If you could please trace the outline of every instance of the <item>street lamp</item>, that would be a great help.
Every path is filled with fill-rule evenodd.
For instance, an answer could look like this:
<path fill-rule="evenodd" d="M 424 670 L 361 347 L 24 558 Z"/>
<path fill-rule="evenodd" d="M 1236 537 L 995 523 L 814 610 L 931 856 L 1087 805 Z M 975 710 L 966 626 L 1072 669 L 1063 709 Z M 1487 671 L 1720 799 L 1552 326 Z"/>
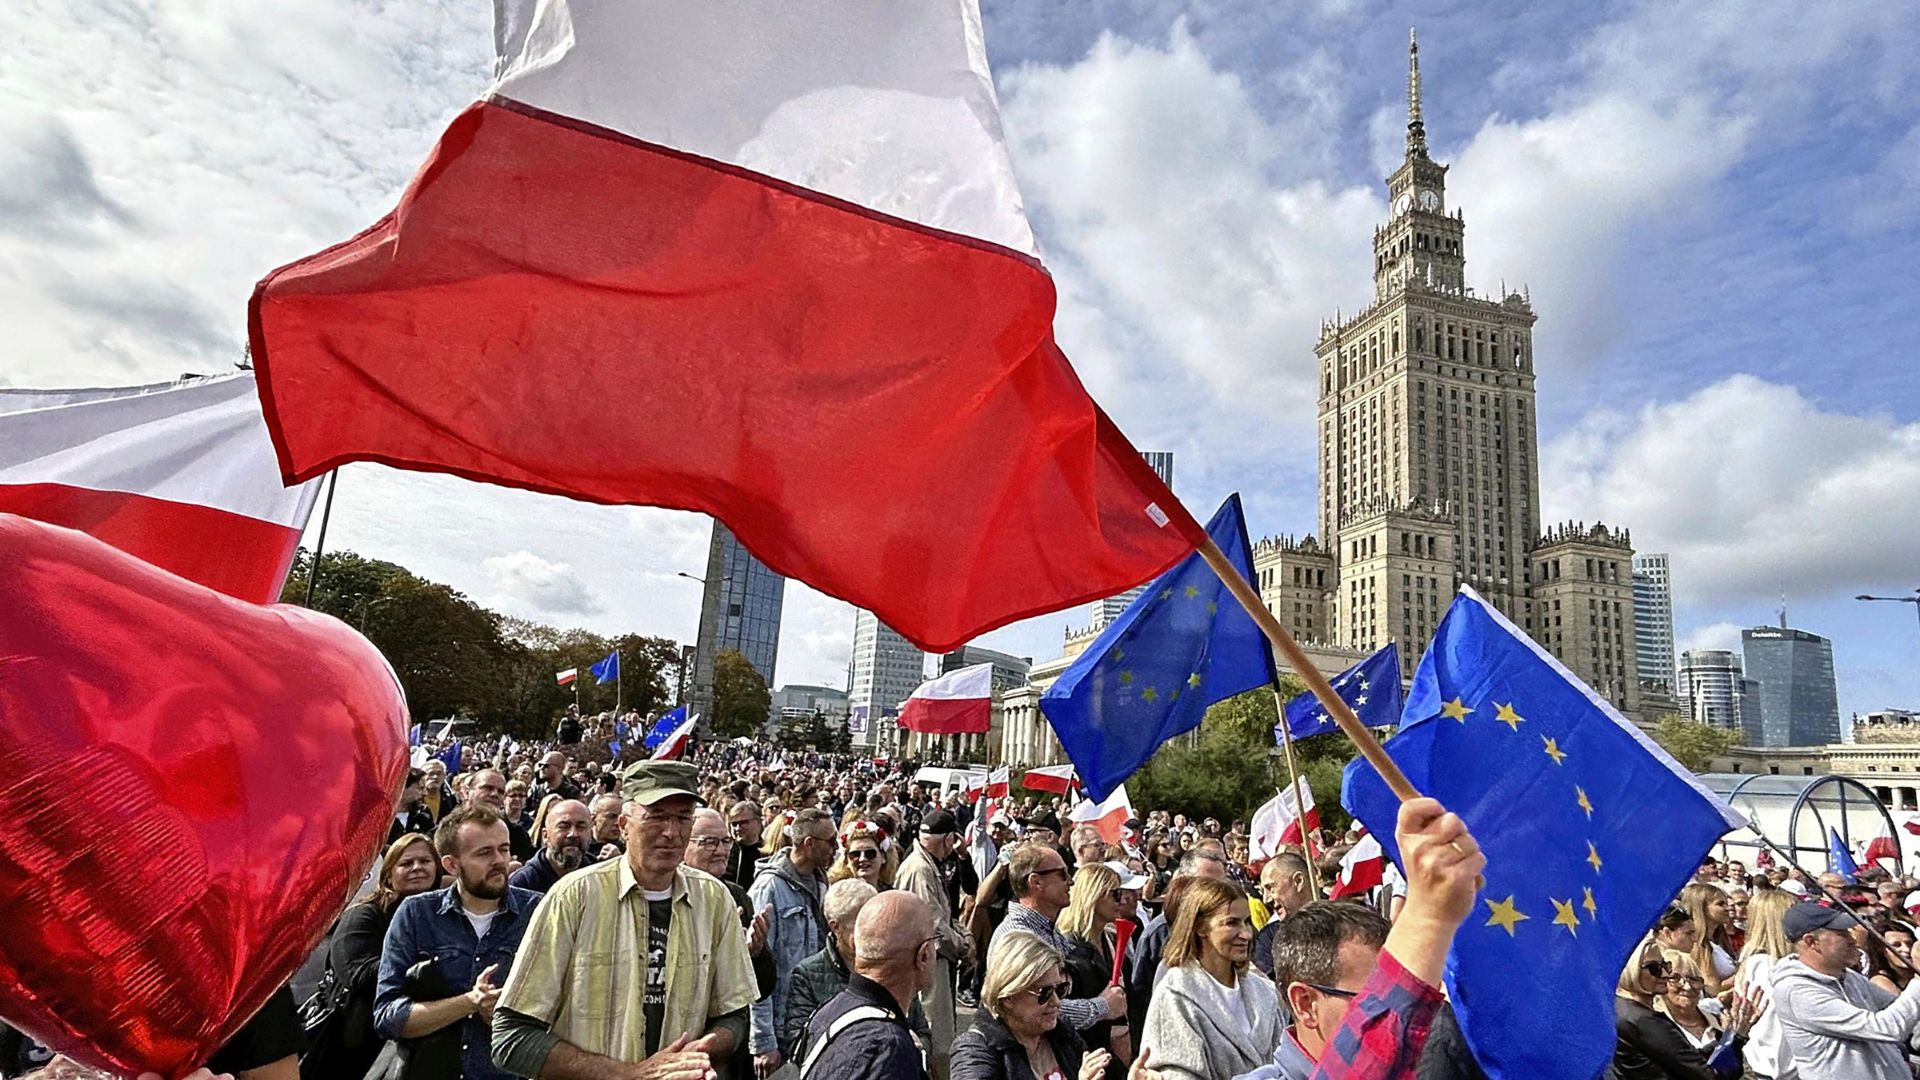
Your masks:
<path fill-rule="evenodd" d="M 1866 594 L 1859 594 L 1854 598 L 1858 601 L 1873 601 L 1907 603 L 1915 606 L 1916 616 L 1920 618 L 1920 588 L 1916 588 L 1914 596 L 1877 596 Z"/>
<path fill-rule="evenodd" d="M 685 705 L 690 662 L 697 663 L 697 645 L 690 647 L 683 647 L 682 652 L 676 699 L 676 705 Z M 704 588 L 708 583 L 706 579 L 680 570 L 676 576 L 700 583 Z M 696 644 L 698 639 L 698 628 L 696 628 Z"/>

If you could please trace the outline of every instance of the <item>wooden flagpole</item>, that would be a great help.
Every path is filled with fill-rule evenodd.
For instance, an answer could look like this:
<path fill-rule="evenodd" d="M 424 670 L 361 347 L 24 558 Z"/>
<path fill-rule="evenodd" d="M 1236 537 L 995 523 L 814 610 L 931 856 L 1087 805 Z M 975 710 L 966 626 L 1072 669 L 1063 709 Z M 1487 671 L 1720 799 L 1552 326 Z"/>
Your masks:
<path fill-rule="evenodd" d="M 1320 896 L 1317 868 L 1310 837 L 1304 815 L 1304 803 L 1301 793 L 1302 782 L 1296 767 L 1290 730 L 1286 715 L 1286 703 L 1277 685 L 1272 688 L 1277 708 L 1277 724 L 1282 734 L 1282 742 L 1286 764 L 1295 801 L 1294 809 L 1300 826 L 1309 887 L 1316 898 Z"/>
<path fill-rule="evenodd" d="M 1284 656 L 1343 732 L 1402 802 L 1421 796 L 1370 730 L 1366 728 L 1260 599 L 1258 593 L 1227 557 L 1212 538 L 1207 536 L 1198 551 L 1270 641 Z"/>

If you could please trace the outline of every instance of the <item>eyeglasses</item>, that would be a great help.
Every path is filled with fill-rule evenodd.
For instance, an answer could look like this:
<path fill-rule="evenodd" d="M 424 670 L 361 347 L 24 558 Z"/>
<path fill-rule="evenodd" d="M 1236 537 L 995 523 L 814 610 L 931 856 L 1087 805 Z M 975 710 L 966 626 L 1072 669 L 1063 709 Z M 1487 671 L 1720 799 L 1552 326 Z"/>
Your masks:
<path fill-rule="evenodd" d="M 865 862 L 879 859 L 879 852 L 875 849 L 847 850 L 846 856 L 849 861 Z"/>
<path fill-rule="evenodd" d="M 731 842 L 728 837 L 699 837 L 690 839 L 690 845 L 710 850 L 722 848 Z"/>
<path fill-rule="evenodd" d="M 1360 991 L 1350 990 L 1313 983 L 1302 984 L 1324 995 L 1350 1000 L 1358 996 Z"/>
<path fill-rule="evenodd" d="M 1032 872 L 1031 876 L 1036 877 L 1045 877 L 1057 874 L 1063 878 L 1068 877 L 1068 872 L 1064 865 L 1063 866 L 1042 870 Z"/>
<path fill-rule="evenodd" d="M 1044 1006 L 1056 1000 L 1064 1000 L 1071 987 L 1071 983 L 1066 981 L 1033 987 L 1026 992 L 1033 994 L 1038 1005 Z"/>
<path fill-rule="evenodd" d="M 1699 976 L 1669 975 L 1665 979 L 1671 984 L 1685 988 L 1701 989 L 1705 987 L 1705 980 Z"/>

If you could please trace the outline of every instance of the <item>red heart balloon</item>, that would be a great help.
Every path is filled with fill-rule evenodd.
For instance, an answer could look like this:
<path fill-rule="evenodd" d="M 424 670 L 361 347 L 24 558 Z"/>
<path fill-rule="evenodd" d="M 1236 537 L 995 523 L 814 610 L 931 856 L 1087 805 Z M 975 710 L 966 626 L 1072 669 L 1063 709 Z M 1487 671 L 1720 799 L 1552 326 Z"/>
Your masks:
<path fill-rule="evenodd" d="M 0 513 L 0 866 L 0 1013 L 48 1046 L 97 1068 L 178 1076 L 205 1062 L 294 972 L 350 897 L 382 845 L 408 765 L 405 698 L 387 662 L 370 643 L 337 620 L 299 607 L 246 604 L 178 577 L 75 531 Z"/>

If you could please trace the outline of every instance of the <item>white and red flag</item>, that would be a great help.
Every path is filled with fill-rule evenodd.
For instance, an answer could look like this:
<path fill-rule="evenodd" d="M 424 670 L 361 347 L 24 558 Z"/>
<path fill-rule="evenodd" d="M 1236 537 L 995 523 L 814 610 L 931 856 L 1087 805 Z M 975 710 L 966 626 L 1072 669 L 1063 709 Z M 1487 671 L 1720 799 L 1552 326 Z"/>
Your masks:
<path fill-rule="evenodd" d="M 317 482 L 283 486 L 251 373 L 210 378 L 133 387 L 72 390 L 0 390 L 0 511 L 77 529 L 154 565 L 232 596 L 261 604 L 277 601 L 317 492 Z"/>
<path fill-rule="evenodd" d="M 1126 823 L 1133 817 L 1133 809 L 1123 782 L 1107 799 L 1096 802 L 1090 799 L 1081 801 L 1068 815 L 1073 826 L 1090 825 L 1095 827 L 1104 841 L 1109 844 L 1120 844 L 1126 835 Z"/>
<path fill-rule="evenodd" d="M 902 729 L 928 734 L 976 734 L 989 732 L 990 726 L 993 665 L 987 663 L 969 666 L 922 683 L 904 703 L 897 722 Z"/>
<path fill-rule="evenodd" d="M 575 682 L 579 673 L 576 667 L 558 671 L 555 675 L 557 684 L 561 686 L 566 686 Z"/>
<path fill-rule="evenodd" d="M 691 712 L 680 725 L 671 731 L 649 757 L 653 760 L 661 760 L 676 759 L 683 754 L 700 719 L 700 714 Z"/>
<path fill-rule="evenodd" d="M 1329 892 L 1329 898 L 1334 899 L 1363 894 L 1384 881 L 1385 859 L 1383 848 L 1375 837 L 1368 833 L 1343 857 L 1339 877 Z"/>
<path fill-rule="evenodd" d="M 1042 767 L 1029 770 L 1023 775 L 1021 786 L 1029 790 L 1048 792 L 1058 794 L 1066 794 L 1078 784 L 1074 766 L 1068 765 Z"/>
<path fill-rule="evenodd" d="M 1272 857 L 1283 845 L 1293 844 L 1305 847 L 1307 835 L 1320 827 L 1320 819 L 1309 784 L 1301 783 L 1298 787 L 1303 795 L 1296 800 L 1293 785 L 1289 785 L 1256 811 L 1249 826 L 1249 860 L 1256 863 Z M 1304 803 L 1303 814 L 1296 803 Z"/>
<path fill-rule="evenodd" d="M 989 773 L 983 794 L 987 799 L 1004 799 L 1010 795 L 1010 766 L 1003 765 Z"/>
<path fill-rule="evenodd" d="M 1056 292 L 1021 206 L 975 0 L 594 0 L 501 0 L 496 5 L 497 81 L 453 122 L 391 213 L 354 238 L 267 275 L 250 305 L 251 348 L 285 475 L 302 480 L 344 461 L 369 460 L 613 504 L 651 504 L 711 513 L 769 567 L 867 609 L 924 649 L 943 652 L 1004 623 L 1122 591 L 1178 563 L 1206 536 L 1085 391 L 1053 337 Z"/>

